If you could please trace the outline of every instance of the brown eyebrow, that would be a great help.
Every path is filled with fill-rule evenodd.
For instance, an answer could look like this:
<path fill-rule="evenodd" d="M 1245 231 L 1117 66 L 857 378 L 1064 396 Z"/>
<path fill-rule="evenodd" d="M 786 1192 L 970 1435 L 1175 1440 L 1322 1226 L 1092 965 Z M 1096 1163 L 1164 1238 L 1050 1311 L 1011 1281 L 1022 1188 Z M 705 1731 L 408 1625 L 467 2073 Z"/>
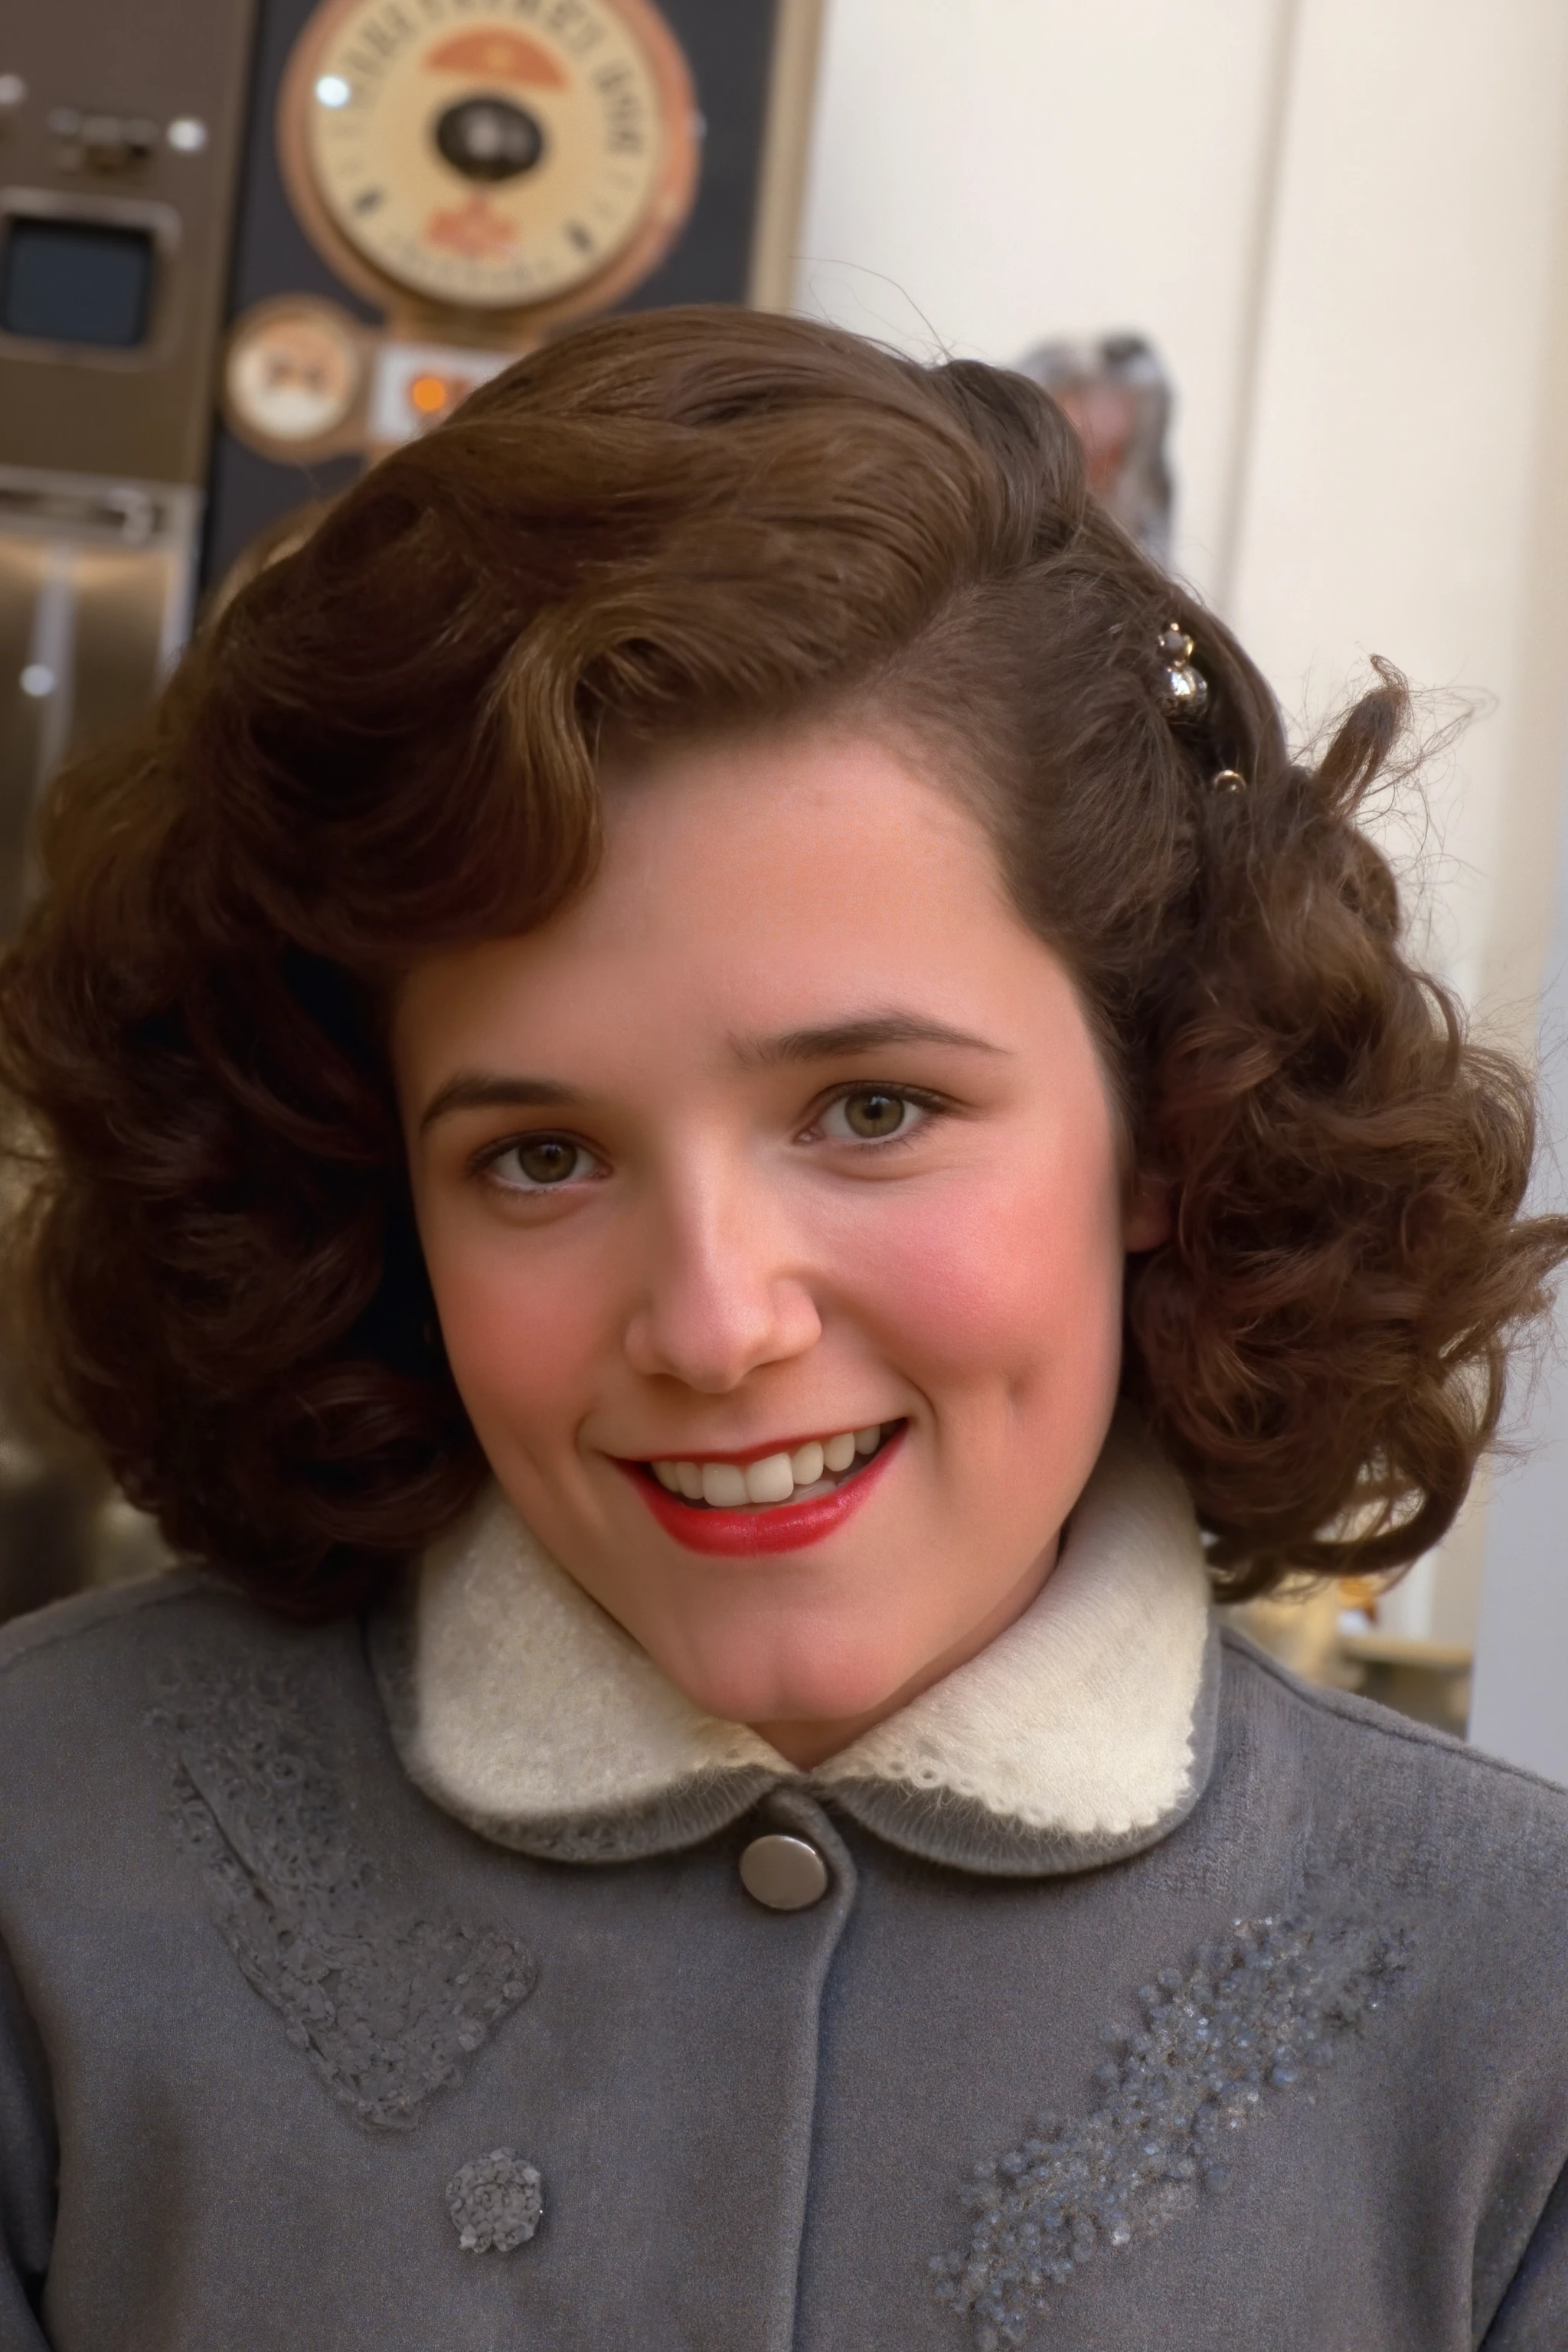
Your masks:
<path fill-rule="evenodd" d="M 851 1057 L 897 1045 L 921 1044 L 952 1046 L 1000 1055 L 1006 1050 L 986 1040 L 921 1015 L 895 1010 L 850 1020 L 783 1033 L 767 1039 L 731 1039 L 733 1054 L 745 1066 L 765 1068 L 783 1065 Z"/>
<path fill-rule="evenodd" d="M 932 1044 L 1002 1055 L 1005 1049 L 981 1038 L 917 1014 L 891 1011 L 760 1039 L 731 1039 L 731 1049 L 742 1066 L 761 1069 L 855 1056 L 896 1045 Z M 462 1110 L 501 1108 L 557 1108 L 579 1107 L 586 1098 L 582 1090 L 547 1077 L 479 1070 L 459 1071 L 440 1087 L 421 1116 L 418 1130 L 423 1133 L 442 1117 Z"/>
<path fill-rule="evenodd" d="M 488 1108 L 565 1108 L 580 1104 L 584 1098 L 580 1090 L 552 1079 L 479 1070 L 458 1071 L 438 1089 L 420 1117 L 419 1130 L 423 1134 L 434 1122 L 454 1111 Z"/>

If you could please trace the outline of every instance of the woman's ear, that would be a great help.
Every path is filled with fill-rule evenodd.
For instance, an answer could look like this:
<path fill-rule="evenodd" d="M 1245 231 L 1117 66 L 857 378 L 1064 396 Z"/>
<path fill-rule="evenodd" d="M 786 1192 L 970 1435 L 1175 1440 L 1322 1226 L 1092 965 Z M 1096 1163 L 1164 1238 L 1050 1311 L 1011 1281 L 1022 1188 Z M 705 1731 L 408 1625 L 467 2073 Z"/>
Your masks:
<path fill-rule="evenodd" d="M 1165 1181 L 1144 1171 L 1135 1177 L 1129 1190 L 1123 1218 L 1123 1247 L 1130 1254 L 1151 1250 L 1170 1238 L 1173 1224 L 1173 1208 L 1170 1188 Z"/>

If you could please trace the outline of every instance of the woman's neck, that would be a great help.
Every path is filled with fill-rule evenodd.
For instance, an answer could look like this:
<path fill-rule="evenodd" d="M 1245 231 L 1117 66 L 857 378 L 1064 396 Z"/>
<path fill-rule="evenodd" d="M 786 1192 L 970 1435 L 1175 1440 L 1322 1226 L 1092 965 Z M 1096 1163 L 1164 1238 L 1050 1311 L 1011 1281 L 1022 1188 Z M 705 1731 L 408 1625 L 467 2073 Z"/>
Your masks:
<path fill-rule="evenodd" d="M 830 1759 L 983 1651 L 1023 1614 L 1039 1593 L 1056 1564 L 1059 1551 L 1059 1532 L 1033 1560 L 1013 1588 L 965 1634 L 928 1663 L 879 1705 L 851 1717 L 758 1722 L 748 1727 L 800 1770 L 809 1770 Z"/>

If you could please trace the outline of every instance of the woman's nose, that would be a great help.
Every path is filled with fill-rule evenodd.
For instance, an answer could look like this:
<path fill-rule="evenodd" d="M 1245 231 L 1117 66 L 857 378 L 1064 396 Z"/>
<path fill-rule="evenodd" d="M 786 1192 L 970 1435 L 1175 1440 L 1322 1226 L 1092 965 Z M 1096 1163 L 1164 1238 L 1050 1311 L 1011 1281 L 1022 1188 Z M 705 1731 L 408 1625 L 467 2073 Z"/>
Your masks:
<path fill-rule="evenodd" d="M 710 1185 L 683 1197 L 676 1213 L 663 1215 L 645 1255 L 645 1286 L 626 1326 L 625 1346 L 632 1368 L 641 1375 L 672 1378 L 702 1393 L 728 1393 L 758 1369 L 804 1355 L 821 1337 L 821 1319 L 808 1286 L 765 1202 L 743 1196 L 740 1188 Z"/>

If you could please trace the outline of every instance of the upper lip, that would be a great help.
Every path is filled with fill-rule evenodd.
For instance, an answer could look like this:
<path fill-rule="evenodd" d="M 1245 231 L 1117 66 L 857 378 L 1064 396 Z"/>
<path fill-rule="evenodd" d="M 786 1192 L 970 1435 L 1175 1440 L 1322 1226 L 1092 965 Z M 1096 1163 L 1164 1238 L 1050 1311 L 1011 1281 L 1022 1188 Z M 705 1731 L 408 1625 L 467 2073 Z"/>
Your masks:
<path fill-rule="evenodd" d="M 618 1457 L 634 1464 L 658 1461 L 691 1463 L 700 1465 L 705 1462 L 726 1463 L 742 1467 L 777 1454 L 793 1454 L 809 1443 L 826 1443 L 828 1438 L 860 1429 L 888 1426 L 884 1418 L 868 1416 L 861 1420 L 839 1420 L 798 1435 L 775 1438 L 742 1448 L 722 1450 L 676 1444 L 644 1453 Z"/>

